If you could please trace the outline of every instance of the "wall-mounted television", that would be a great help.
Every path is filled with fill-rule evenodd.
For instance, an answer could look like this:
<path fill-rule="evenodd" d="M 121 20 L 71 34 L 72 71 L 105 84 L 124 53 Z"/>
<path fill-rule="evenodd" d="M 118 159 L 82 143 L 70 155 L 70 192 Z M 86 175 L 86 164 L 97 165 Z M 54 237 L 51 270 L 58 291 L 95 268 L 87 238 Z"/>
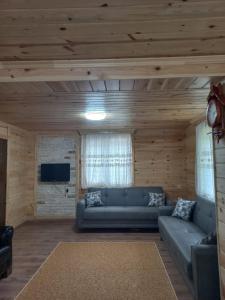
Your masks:
<path fill-rule="evenodd" d="M 68 163 L 50 163 L 48 164 L 41 164 L 41 182 L 66 182 L 70 181 L 70 164 Z"/>

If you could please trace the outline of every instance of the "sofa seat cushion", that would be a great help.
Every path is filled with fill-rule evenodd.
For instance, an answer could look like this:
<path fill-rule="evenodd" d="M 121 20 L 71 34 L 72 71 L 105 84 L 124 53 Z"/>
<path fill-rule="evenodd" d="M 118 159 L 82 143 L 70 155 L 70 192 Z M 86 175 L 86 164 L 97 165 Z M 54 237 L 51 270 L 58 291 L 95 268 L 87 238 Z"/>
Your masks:
<path fill-rule="evenodd" d="M 157 220 L 159 213 L 159 208 L 152 207 L 136 206 L 105 206 L 101 207 L 94 207 L 86 208 L 84 211 L 84 219 L 113 220 L 146 220 Z"/>
<path fill-rule="evenodd" d="M 191 250 L 191 246 L 200 243 L 201 241 L 206 235 L 202 230 L 193 223 L 184 220 L 169 216 L 160 216 L 159 219 L 159 225 L 160 231 L 162 231 L 167 238 L 167 242 L 169 243 L 170 248 L 174 249 L 174 253 L 182 266 L 185 272 L 186 272 L 190 279 L 192 279 L 192 273 Z"/>

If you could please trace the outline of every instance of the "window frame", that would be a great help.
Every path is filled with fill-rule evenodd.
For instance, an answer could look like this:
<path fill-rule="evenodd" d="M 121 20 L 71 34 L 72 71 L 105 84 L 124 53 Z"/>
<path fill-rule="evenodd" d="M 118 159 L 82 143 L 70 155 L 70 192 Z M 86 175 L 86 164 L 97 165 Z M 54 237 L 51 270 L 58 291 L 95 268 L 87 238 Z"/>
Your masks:
<path fill-rule="evenodd" d="M 195 187 L 196 195 L 200 197 L 204 198 L 210 201 L 215 202 L 216 200 L 216 190 L 215 165 L 215 157 L 214 140 L 213 136 L 211 132 L 212 131 L 210 127 L 207 125 L 206 121 L 201 121 L 203 122 L 198 123 L 196 127 L 196 135 L 195 139 L 196 143 L 196 153 L 195 172 Z M 198 136 L 197 129 L 198 131 L 198 126 L 202 126 L 205 125 L 209 131 L 209 133 L 208 133 L 211 137 L 211 146 L 210 144 L 211 150 L 212 169 L 212 181 L 213 197 L 211 198 L 206 195 L 208 194 L 201 194 L 198 189 L 198 184 L 199 186 L 198 179 L 199 174 L 198 165 L 198 160 L 199 162 L 198 155 Z"/>
<path fill-rule="evenodd" d="M 135 168 L 134 163 L 135 162 L 134 157 L 134 144 L 133 133 L 129 132 L 88 132 L 81 135 L 80 144 L 80 186 L 81 190 L 84 190 L 90 188 L 121 188 L 130 187 L 134 185 Z M 106 134 L 116 135 L 125 134 L 130 135 L 130 139 L 131 145 L 130 143 L 131 149 L 131 164 L 130 168 L 131 172 L 130 177 L 131 175 L 131 181 L 129 185 L 123 185 L 113 186 L 115 185 L 110 186 L 106 184 L 104 185 L 101 184 L 97 185 L 84 185 L 83 182 L 84 182 L 83 179 L 84 174 L 83 173 L 83 162 L 82 155 L 83 157 L 82 148 L 82 139 L 84 135 L 96 135 L 94 134 L 99 135 L 108 135 Z"/>

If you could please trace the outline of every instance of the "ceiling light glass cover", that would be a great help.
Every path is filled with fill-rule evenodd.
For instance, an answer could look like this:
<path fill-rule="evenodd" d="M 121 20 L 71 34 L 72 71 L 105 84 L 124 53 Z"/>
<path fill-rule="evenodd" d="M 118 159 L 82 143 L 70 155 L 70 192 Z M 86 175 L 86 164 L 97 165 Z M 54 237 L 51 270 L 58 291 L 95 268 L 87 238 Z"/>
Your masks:
<path fill-rule="evenodd" d="M 104 112 L 86 112 L 85 115 L 86 119 L 90 120 L 94 120 L 97 121 L 102 120 L 106 118 L 106 113 Z"/>

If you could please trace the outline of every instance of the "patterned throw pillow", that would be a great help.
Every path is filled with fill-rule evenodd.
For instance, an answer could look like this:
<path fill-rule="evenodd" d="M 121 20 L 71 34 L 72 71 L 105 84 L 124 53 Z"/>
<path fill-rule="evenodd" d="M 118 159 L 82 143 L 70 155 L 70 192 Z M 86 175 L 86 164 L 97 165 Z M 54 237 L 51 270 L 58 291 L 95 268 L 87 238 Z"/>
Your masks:
<path fill-rule="evenodd" d="M 217 243 L 217 237 L 216 232 L 211 232 L 211 233 L 206 236 L 206 237 L 201 240 L 200 244 L 207 245 L 216 245 Z"/>
<path fill-rule="evenodd" d="M 179 199 L 177 202 L 176 206 L 172 214 L 173 218 L 174 217 L 180 218 L 187 221 L 191 218 L 191 216 L 195 203 L 195 201 L 194 201 Z"/>
<path fill-rule="evenodd" d="M 157 207 L 164 206 L 165 204 L 165 194 L 163 193 L 157 193 L 149 192 L 149 201 L 148 206 L 153 207 Z"/>
<path fill-rule="evenodd" d="M 88 207 L 92 207 L 103 206 L 104 204 L 101 199 L 101 191 L 97 191 L 93 192 L 90 192 L 85 195 L 86 205 Z"/>

